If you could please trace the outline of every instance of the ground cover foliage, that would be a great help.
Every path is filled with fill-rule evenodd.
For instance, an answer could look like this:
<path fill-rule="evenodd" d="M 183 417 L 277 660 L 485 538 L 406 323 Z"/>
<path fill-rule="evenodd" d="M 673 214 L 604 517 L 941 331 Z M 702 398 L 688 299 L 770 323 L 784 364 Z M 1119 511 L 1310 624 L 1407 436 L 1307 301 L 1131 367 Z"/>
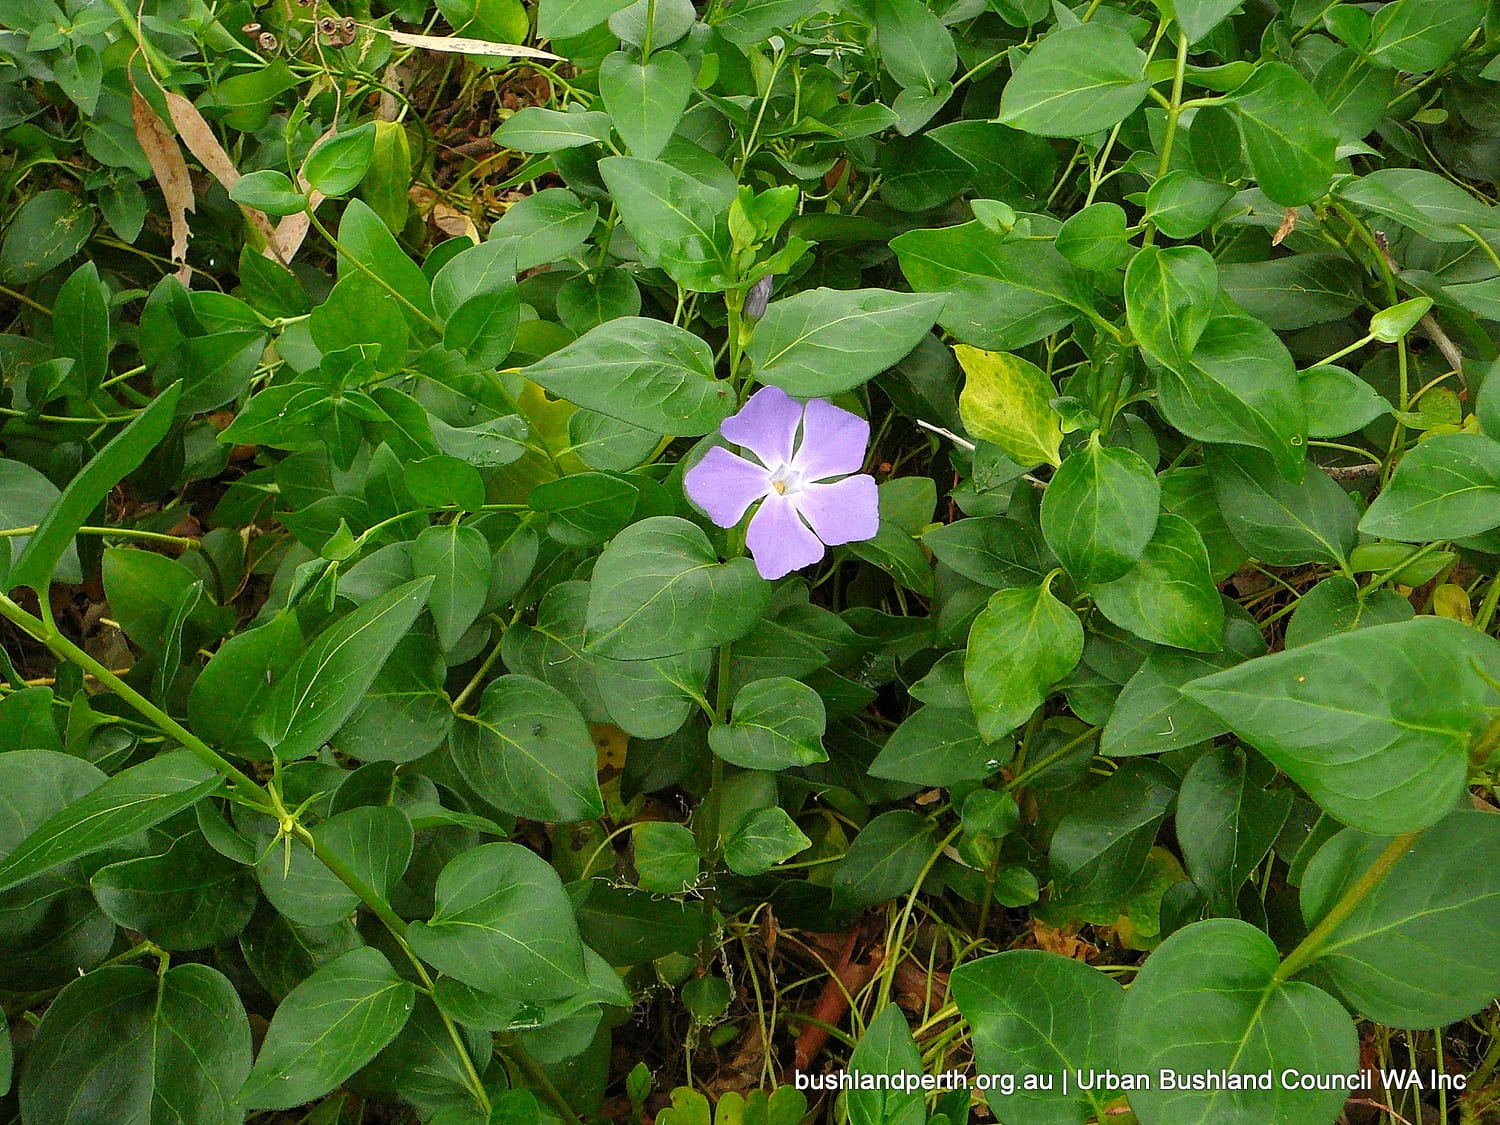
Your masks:
<path fill-rule="evenodd" d="M 421 1122 L 912 1123 L 1485 1122 L 1500 1099 L 1500 820 L 1492 802 L 1500 752 L 1500 211 L 1500 24 L 1486 0 L 1088 0 L 539 0 L 273 1 L 0 0 L 3 147 L 0 774 L 0 1119 L 24 1122 Z M 1050 1087 L 934 1094 L 789 1090 L 797 1075 L 844 1069 L 1054 1076 Z M 1276 1073 L 1273 1089 L 1081 1089 L 1061 1073 Z M 1278 1076 L 1385 1069 L 1468 1076 L 1465 1088 L 1289 1089 Z"/>

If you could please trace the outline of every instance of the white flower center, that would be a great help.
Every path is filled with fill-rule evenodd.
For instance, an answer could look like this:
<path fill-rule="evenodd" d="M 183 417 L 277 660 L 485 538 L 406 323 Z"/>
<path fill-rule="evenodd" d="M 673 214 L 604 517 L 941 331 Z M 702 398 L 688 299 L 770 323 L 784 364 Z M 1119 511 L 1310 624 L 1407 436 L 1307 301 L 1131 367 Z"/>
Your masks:
<path fill-rule="evenodd" d="M 783 465 L 775 470 L 771 475 L 770 482 L 774 490 L 781 495 L 794 495 L 801 490 L 802 480 L 802 473 L 789 465 Z"/>

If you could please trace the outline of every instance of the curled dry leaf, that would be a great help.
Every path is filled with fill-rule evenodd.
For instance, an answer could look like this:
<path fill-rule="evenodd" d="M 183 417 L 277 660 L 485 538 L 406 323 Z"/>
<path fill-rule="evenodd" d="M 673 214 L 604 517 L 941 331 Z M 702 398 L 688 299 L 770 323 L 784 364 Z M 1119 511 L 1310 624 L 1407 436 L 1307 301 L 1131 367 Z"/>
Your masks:
<path fill-rule="evenodd" d="M 226 192 L 231 191 L 240 178 L 240 174 L 210 126 L 193 104 L 179 94 L 169 92 L 166 96 L 168 108 L 179 138 L 205 169 L 219 182 Z M 274 231 L 268 218 L 263 212 L 250 208 L 242 208 L 263 239 L 268 248 L 275 247 L 279 258 L 280 251 Z"/>
<path fill-rule="evenodd" d="M 135 133 L 165 198 L 172 232 L 171 258 L 183 263 L 177 277 L 186 285 L 192 272 L 185 259 L 190 232 L 185 213 L 195 210 L 193 193 L 188 168 L 174 137 L 168 132 L 145 100 L 133 89 L 132 94 L 132 117 Z"/>
<path fill-rule="evenodd" d="M 499 57 L 518 57 L 557 61 L 563 61 L 561 56 L 537 49 L 520 45 L 499 43 L 457 36 L 433 36 L 395 31 L 364 24 L 367 29 L 386 36 L 396 43 L 433 51 Z"/>

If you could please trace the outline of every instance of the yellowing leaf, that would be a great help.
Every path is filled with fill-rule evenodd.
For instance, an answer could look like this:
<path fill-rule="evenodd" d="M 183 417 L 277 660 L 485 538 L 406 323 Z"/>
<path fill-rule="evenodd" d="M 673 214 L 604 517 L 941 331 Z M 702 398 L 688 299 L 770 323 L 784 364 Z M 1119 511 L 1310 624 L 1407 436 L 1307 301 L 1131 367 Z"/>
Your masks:
<path fill-rule="evenodd" d="M 1045 461 L 1055 466 L 1060 464 L 1059 452 L 1062 433 L 1057 414 L 1049 404 L 1056 391 L 1046 373 L 1026 360 L 1008 353 L 992 352 L 967 345 L 957 345 L 954 350 L 967 378 L 960 399 L 960 415 L 970 435 L 998 446 L 1016 462 L 1029 467 Z"/>
<path fill-rule="evenodd" d="M 590 723 L 589 728 L 598 752 L 598 768 L 603 769 L 624 769 L 629 741 L 629 736 L 625 731 L 614 725 L 605 723 Z"/>

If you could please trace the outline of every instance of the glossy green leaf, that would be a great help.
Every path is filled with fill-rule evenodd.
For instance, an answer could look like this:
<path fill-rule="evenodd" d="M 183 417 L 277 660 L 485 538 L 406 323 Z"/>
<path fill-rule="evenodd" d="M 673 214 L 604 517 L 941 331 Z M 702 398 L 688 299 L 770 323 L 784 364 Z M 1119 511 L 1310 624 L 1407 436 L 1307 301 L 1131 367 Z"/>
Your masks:
<path fill-rule="evenodd" d="M 758 382 L 777 386 L 800 398 L 829 397 L 852 389 L 902 360 L 928 334 L 944 303 L 941 295 L 895 293 L 878 289 L 837 290 L 818 287 L 771 303 L 757 325 L 746 350 Z"/>
<path fill-rule="evenodd" d="M 516 815 L 545 821 L 574 822 L 600 815 L 603 809 L 596 773 L 597 752 L 586 725 L 574 705 L 556 689 L 523 675 L 508 675 L 492 681 L 485 690 L 476 715 L 461 714 L 452 736 L 453 759 L 470 785 L 489 802 Z"/>
<path fill-rule="evenodd" d="M 442 972 L 481 991 L 534 1001 L 569 995 L 585 987 L 583 946 L 571 905 L 556 872 L 536 854 L 518 844 L 496 843 L 469 849 L 446 865 L 437 881 L 434 913 L 430 921 L 412 923 L 407 937 L 416 954 Z"/>
<path fill-rule="evenodd" d="M 1415 542 L 1456 538 L 1485 532 L 1500 525 L 1500 441 L 1475 433 L 1437 434 L 1421 442 L 1401 459 L 1394 474 L 1360 521 L 1360 530 L 1370 535 Z"/>
<path fill-rule="evenodd" d="M 96 900 L 115 923 L 145 935 L 165 949 L 188 950 L 208 948 L 237 935 L 249 920 L 259 897 L 249 870 L 214 851 L 197 833 L 181 836 L 162 853 L 111 864 L 94 873 L 91 884 Z"/>
<path fill-rule="evenodd" d="M 811 842 L 801 831 L 786 811 L 778 806 L 756 810 L 741 818 L 725 839 L 723 845 L 724 863 L 735 874 L 746 876 L 761 875 L 811 846 Z"/>
<path fill-rule="evenodd" d="M 354 189 L 364 177 L 374 156 L 375 142 L 375 129 L 372 123 L 341 132 L 317 145 L 309 154 L 303 165 L 301 175 L 312 187 L 326 196 L 340 196 Z"/>
<path fill-rule="evenodd" d="M 1218 287 L 1218 272 L 1213 258 L 1197 246 L 1163 248 L 1147 247 L 1133 257 L 1126 272 L 1125 295 L 1128 328 L 1145 351 L 1159 362 L 1171 366 L 1184 366 L 1195 350 L 1212 313 Z"/>
<path fill-rule="evenodd" d="M 1160 508 L 1160 488 L 1150 466 L 1139 454 L 1127 448 L 1102 446 L 1096 434 L 1087 444 L 1068 455 L 1051 479 L 1041 507 L 1041 525 L 1046 541 L 1075 582 L 1085 589 L 1120 578 L 1137 565 L 1152 538 Z"/>
<path fill-rule="evenodd" d="M 404 584 L 361 605 L 314 639 L 282 681 L 275 687 L 254 731 L 284 761 L 309 756 L 332 737 L 361 701 L 387 657 L 423 610 L 432 580 L 425 577 Z"/>
<path fill-rule="evenodd" d="M 85 1121 L 130 1121 L 148 1125 L 170 1125 L 190 1118 L 208 1125 L 239 1125 L 245 1112 L 233 1101 L 251 1066 L 251 1033 L 246 1013 L 233 985 L 213 967 L 191 963 L 174 965 L 160 974 L 139 966 L 116 965 L 87 974 L 67 986 L 48 1007 L 32 1041 L 18 1088 L 23 1119 L 42 1125 L 77 1125 Z"/>
<path fill-rule="evenodd" d="M 833 878 L 834 902 L 850 909 L 858 909 L 908 895 L 918 880 L 934 849 L 931 825 L 923 816 L 909 810 L 895 809 L 877 816 L 862 829 L 849 847 Z"/>
<path fill-rule="evenodd" d="M 338 1087 L 391 1041 L 401 1031 L 416 1001 L 413 985 L 399 977 L 381 952 L 365 946 L 328 961 L 289 993 L 276 1010 L 253 1068 L 236 1097 L 238 1104 L 253 1109 L 283 1109 L 302 1105 Z"/>
<path fill-rule="evenodd" d="M 693 291 L 716 292 L 728 287 L 730 242 L 725 201 L 713 188 L 673 166 L 661 162 L 630 157 L 610 157 L 599 162 L 599 171 L 612 194 L 623 221 L 641 250 L 679 284 Z"/>
<path fill-rule="evenodd" d="M 1314 961 L 1362 1016 L 1389 1026 L 1414 1029 L 1437 1027 L 1457 1022 L 1485 1007 L 1500 991 L 1500 958 L 1488 936 L 1500 922 L 1500 875 L 1491 859 L 1500 843 L 1500 820 L 1471 809 L 1454 811 L 1420 836 L 1369 894 L 1332 931 Z M 1301 886 L 1302 911 L 1309 928 L 1317 924 L 1348 889 L 1366 873 L 1390 840 L 1347 829 L 1322 846 L 1307 867 Z"/>
<path fill-rule="evenodd" d="M 219 776 L 187 749 L 168 752 L 121 772 L 44 820 L 0 862 L 0 892 L 64 863 L 98 851 L 153 826 L 201 800 L 221 784 Z"/>
<path fill-rule="evenodd" d="M 977 221 L 952 227 L 909 231 L 890 240 L 907 280 L 918 291 L 947 293 L 939 323 L 961 341 L 982 348 L 1005 350 L 1029 345 L 1074 322 L 1090 301 L 1078 274 L 1055 248 L 1045 242 L 1011 240 L 1008 235 L 993 231 Z"/>
<path fill-rule="evenodd" d="M 1309 438 L 1336 438 L 1353 433 L 1382 416 L 1392 412 L 1391 404 L 1368 383 L 1343 368 L 1331 365 L 1321 365 L 1298 372 L 1302 396 L 1306 407 Z"/>
<path fill-rule="evenodd" d="M 1210 446 L 1206 456 L 1222 516 L 1235 538 L 1251 555 L 1273 565 L 1288 566 L 1314 562 L 1338 563 L 1346 559 L 1356 543 L 1358 514 L 1351 499 L 1337 483 L 1321 472 L 1308 472 L 1298 484 L 1291 484 L 1277 473 L 1268 456 L 1251 449 Z"/>
<path fill-rule="evenodd" d="M 773 676 L 752 681 L 735 694 L 729 725 L 717 724 L 709 731 L 709 744 L 715 754 L 728 762 L 748 769 L 777 770 L 827 761 L 827 754 L 821 745 L 827 718 L 822 698 L 806 684 L 786 676 Z"/>
<path fill-rule="evenodd" d="M 673 51 L 656 51 L 643 63 L 621 50 L 608 55 L 599 69 L 599 88 L 612 125 L 624 141 L 630 156 L 648 160 L 657 160 L 681 120 L 693 88 L 693 71 L 685 57 Z"/>
<path fill-rule="evenodd" d="M 161 393 L 81 469 L 39 523 L 37 532 L 28 538 L 6 581 L 10 587 L 27 586 L 45 593 L 54 569 L 72 544 L 76 532 L 113 487 L 141 464 L 164 437 L 173 421 L 182 385 L 174 384 Z"/>
<path fill-rule="evenodd" d="M 1171 8 L 1179 28 L 1190 43 L 1195 43 L 1203 39 L 1227 18 L 1242 6 L 1243 0 L 1171 0 Z"/>
<path fill-rule="evenodd" d="M 1260 189 L 1274 202 L 1289 207 L 1311 202 L 1325 193 L 1332 177 L 1338 133 L 1330 114 L 1308 81 L 1286 63 L 1262 61 L 1251 77 L 1230 95 L 1230 104 L 1236 110 L 1246 150 Z"/>
<path fill-rule="evenodd" d="M 416 578 L 432 577 L 426 603 L 436 624 L 439 644 L 444 651 L 451 650 L 479 616 L 488 594 L 491 552 L 483 534 L 472 526 L 455 522 L 425 528 L 411 545 L 410 553 Z"/>
<path fill-rule="evenodd" d="M 1467 775 L 1468 749 L 1474 731 L 1500 695 L 1491 683 L 1500 679 L 1500 643 L 1452 620 L 1422 616 L 1411 621 L 1372 627 L 1254 660 L 1196 682 L 1185 689 L 1190 699 L 1213 711 L 1304 788 L 1331 816 L 1355 828 L 1384 833 L 1412 831 L 1435 823 L 1456 804 Z"/>
<path fill-rule="evenodd" d="M 682 824 L 662 821 L 649 821 L 636 824 L 632 834 L 633 854 L 640 888 L 655 893 L 678 894 L 694 885 L 698 877 L 701 858 L 691 829 Z"/>
<path fill-rule="evenodd" d="M 653 432 L 696 436 L 713 430 L 736 409 L 728 384 L 715 378 L 712 351 L 701 338 L 664 321 L 635 317 L 610 320 L 525 370 L 525 375 L 553 395 Z"/>
<path fill-rule="evenodd" d="M 1124 120 L 1145 100 L 1148 84 L 1145 75 L 1146 57 L 1122 30 L 1104 23 L 1090 23 L 1052 31 L 1026 56 L 1005 87 L 999 120 L 1012 127 L 1042 136 L 1081 137 L 1108 129 Z"/>
<path fill-rule="evenodd" d="M 868 1024 L 850 1056 L 849 1065 L 851 1071 L 871 1075 L 909 1075 L 919 1082 L 924 1070 L 921 1056 L 902 1009 L 896 1003 L 887 1003 Z M 927 1118 L 925 1101 L 921 1087 L 911 1088 L 904 1082 L 894 1089 L 850 1090 L 845 1096 L 850 1125 L 925 1125 Z"/>
<path fill-rule="evenodd" d="M 1396 0 L 1379 8 L 1371 21 L 1367 55 L 1376 65 L 1419 74 L 1434 70 L 1453 56 L 1479 26 L 1485 15 L 1487 5 L 1481 0 Z"/>
<path fill-rule="evenodd" d="M 1325 579 L 1303 594 L 1287 624 L 1284 646 L 1288 649 L 1311 643 L 1334 634 L 1371 626 L 1409 620 L 1416 614 L 1412 602 L 1387 586 L 1376 590 L 1363 590 L 1349 577 L 1337 573 Z"/>
<path fill-rule="evenodd" d="M 1057 249 L 1072 265 L 1080 269 L 1098 271 L 1112 270 L 1125 264 L 1131 253 L 1127 232 L 1127 220 L 1124 210 L 1116 204 L 1098 201 L 1068 218 L 1059 229 L 1054 241 Z"/>
<path fill-rule="evenodd" d="M 1153 642 L 1198 651 L 1217 651 L 1224 626 L 1224 606 L 1210 574 L 1208 554 L 1200 536 L 1189 522 L 1171 513 L 1161 513 L 1153 535 L 1136 564 L 1120 578 L 1094 586 L 1091 592 L 1099 608 L 1112 623 Z"/>
<path fill-rule="evenodd" d="M 57 486 L 31 466 L 19 461 L 0 459 L 0 517 L 6 528 L 21 528 L 40 524 L 61 494 Z M 74 583 L 83 581 L 76 545 L 70 539 L 53 569 L 53 573 L 60 581 Z M 30 536 L 10 537 L 8 552 L 0 551 L 0 557 L 8 564 L 10 558 L 24 554 Z"/>
<path fill-rule="evenodd" d="M 1045 583 L 1040 586 L 999 591 L 992 595 L 970 629 L 965 666 L 965 681 L 981 736 L 991 742 L 1002 739 L 1028 718 L 1044 702 L 1051 687 L 1074 669 L 1082 655 L 1084 635 L 1076 614 L 1052 594 Z"/>
<path fill-rule="evenodd" d="M 1118 1061 L 1121 1071 L 1157 1076 L 1164 1069 L 1184 1078 L 1176 1088 L 1165 1089 L 1157 1082 L 1130 1095 L 1131 1107 L 1143 1125 L 1212 1125 L 1227 1121 L 1326 1122 L 1336 1117 L 1348 1091 L 1287 1089 L 1279 1077 L 1286 1068 L 1308 1075 L 1353 1074 L 1360 1062 L 1354 1023 L 1335 998 L 1307 983 L 1278 981 L 1279 957 L 1271 938 L 1244 921 L 1219 919 L 1197 923 L 1175 933 L 1148 958 L 1125 996 L 1119 1018 Z M 1269 1090 L 1189 1089 L 1188 1076 L 1222 1072 L 1256 1075 L 1272 1072 Z"/>
<path fill-rule="evenodd" d="M 740 557 L 721 564 L 701 528 L 675 517 L 663 516 L 637 521 L 615 538 L 600 556 L 594 570 L 587 615 L 588 649 L 606 656 L 642 660 L 711 648 L 742 636 L 756 624 L 769 602 L 773 587 L 759 577 L 751 560 Z"/>
<path fill-rule="evenodd" d="M 1213 914 L 1232 917 L 1237 893 L 1272 847 L 1290 811 L 1294 793 L 1288 788 L 1270 788 L 1275 772 L 1263 759 L 1239 746 L 1217 746 L 1200 756 L 1183 778 L 1176 814 L 1176 832 L 1189 875 L 1203 892 Z"/>
<path fill-rule="evenodd" d="M 1177 778 L 1161 763 L 1140 757 L 1123 762 L 1103 783 L 1077 797 L 1064 812 L 1051 838 L 1048 863 L 1054 882 L 1054 900 L 1068 904 L 1113 906 L 1127 900 L 1141 881 L 1159 827 L 1176 796 Z"/>
<path fill-rule="evenodd" d="M 36 193 L 21 204 L 10 219 L 0 251 L 0 275 L 8 284 L 22 284 L 35 281 L 79 252 L 94 230 L 96 219 L 93 207 L 70 192 L 58 188 Z"/>
<path fill-rule="evenodd" d="M 973 714 L 968 707 L 925 706 L 912 713 L 892 733 L 869 768 L 872 776 L 927 786 L 951 786 L 958 782 L 983 780 L 1000 767 L 996 749 L 981 740 Z"/>
<path fill-rule="evenodd" d="M 994 1089 L 985 1096 L 998 1117 L 1046 1125 L 1079 1125 L 1091 1115 L 1101 1119 L 1110 1100 L 1102 1091 L 1077 1089 L 1076 1074 L 1117 1072 L 1115 1038 L 1124 989 L 1113 978 L 1079 961 L 1039 950 L 1015 950 L 966 962 L 952 973 L 953 998 L 973 1031 L 976 1070 L 989 1074 L 1056 1076 L 1049 1089 L 1023 1090 L 1020 1083 L 1010 1094 Z M 1064 1073 L 1074 1081 L 1065 1089 L 1060 1079 Z"/>
<path fill-rule="evenodd" d="M 1291 481 L 1301 480 L 1305 470 L 1306 416 L 1294 363 L 1285 346 L 1262 322 L 1246 316 L 1224 315 L 1209 319 L 1187 365 L 1164 368 L 1159 379 L 1159 407 L 1164 417 L 1185 434 L 1203 441 L 1250 446 L 1268 451 L 1282 476 Z"/>

